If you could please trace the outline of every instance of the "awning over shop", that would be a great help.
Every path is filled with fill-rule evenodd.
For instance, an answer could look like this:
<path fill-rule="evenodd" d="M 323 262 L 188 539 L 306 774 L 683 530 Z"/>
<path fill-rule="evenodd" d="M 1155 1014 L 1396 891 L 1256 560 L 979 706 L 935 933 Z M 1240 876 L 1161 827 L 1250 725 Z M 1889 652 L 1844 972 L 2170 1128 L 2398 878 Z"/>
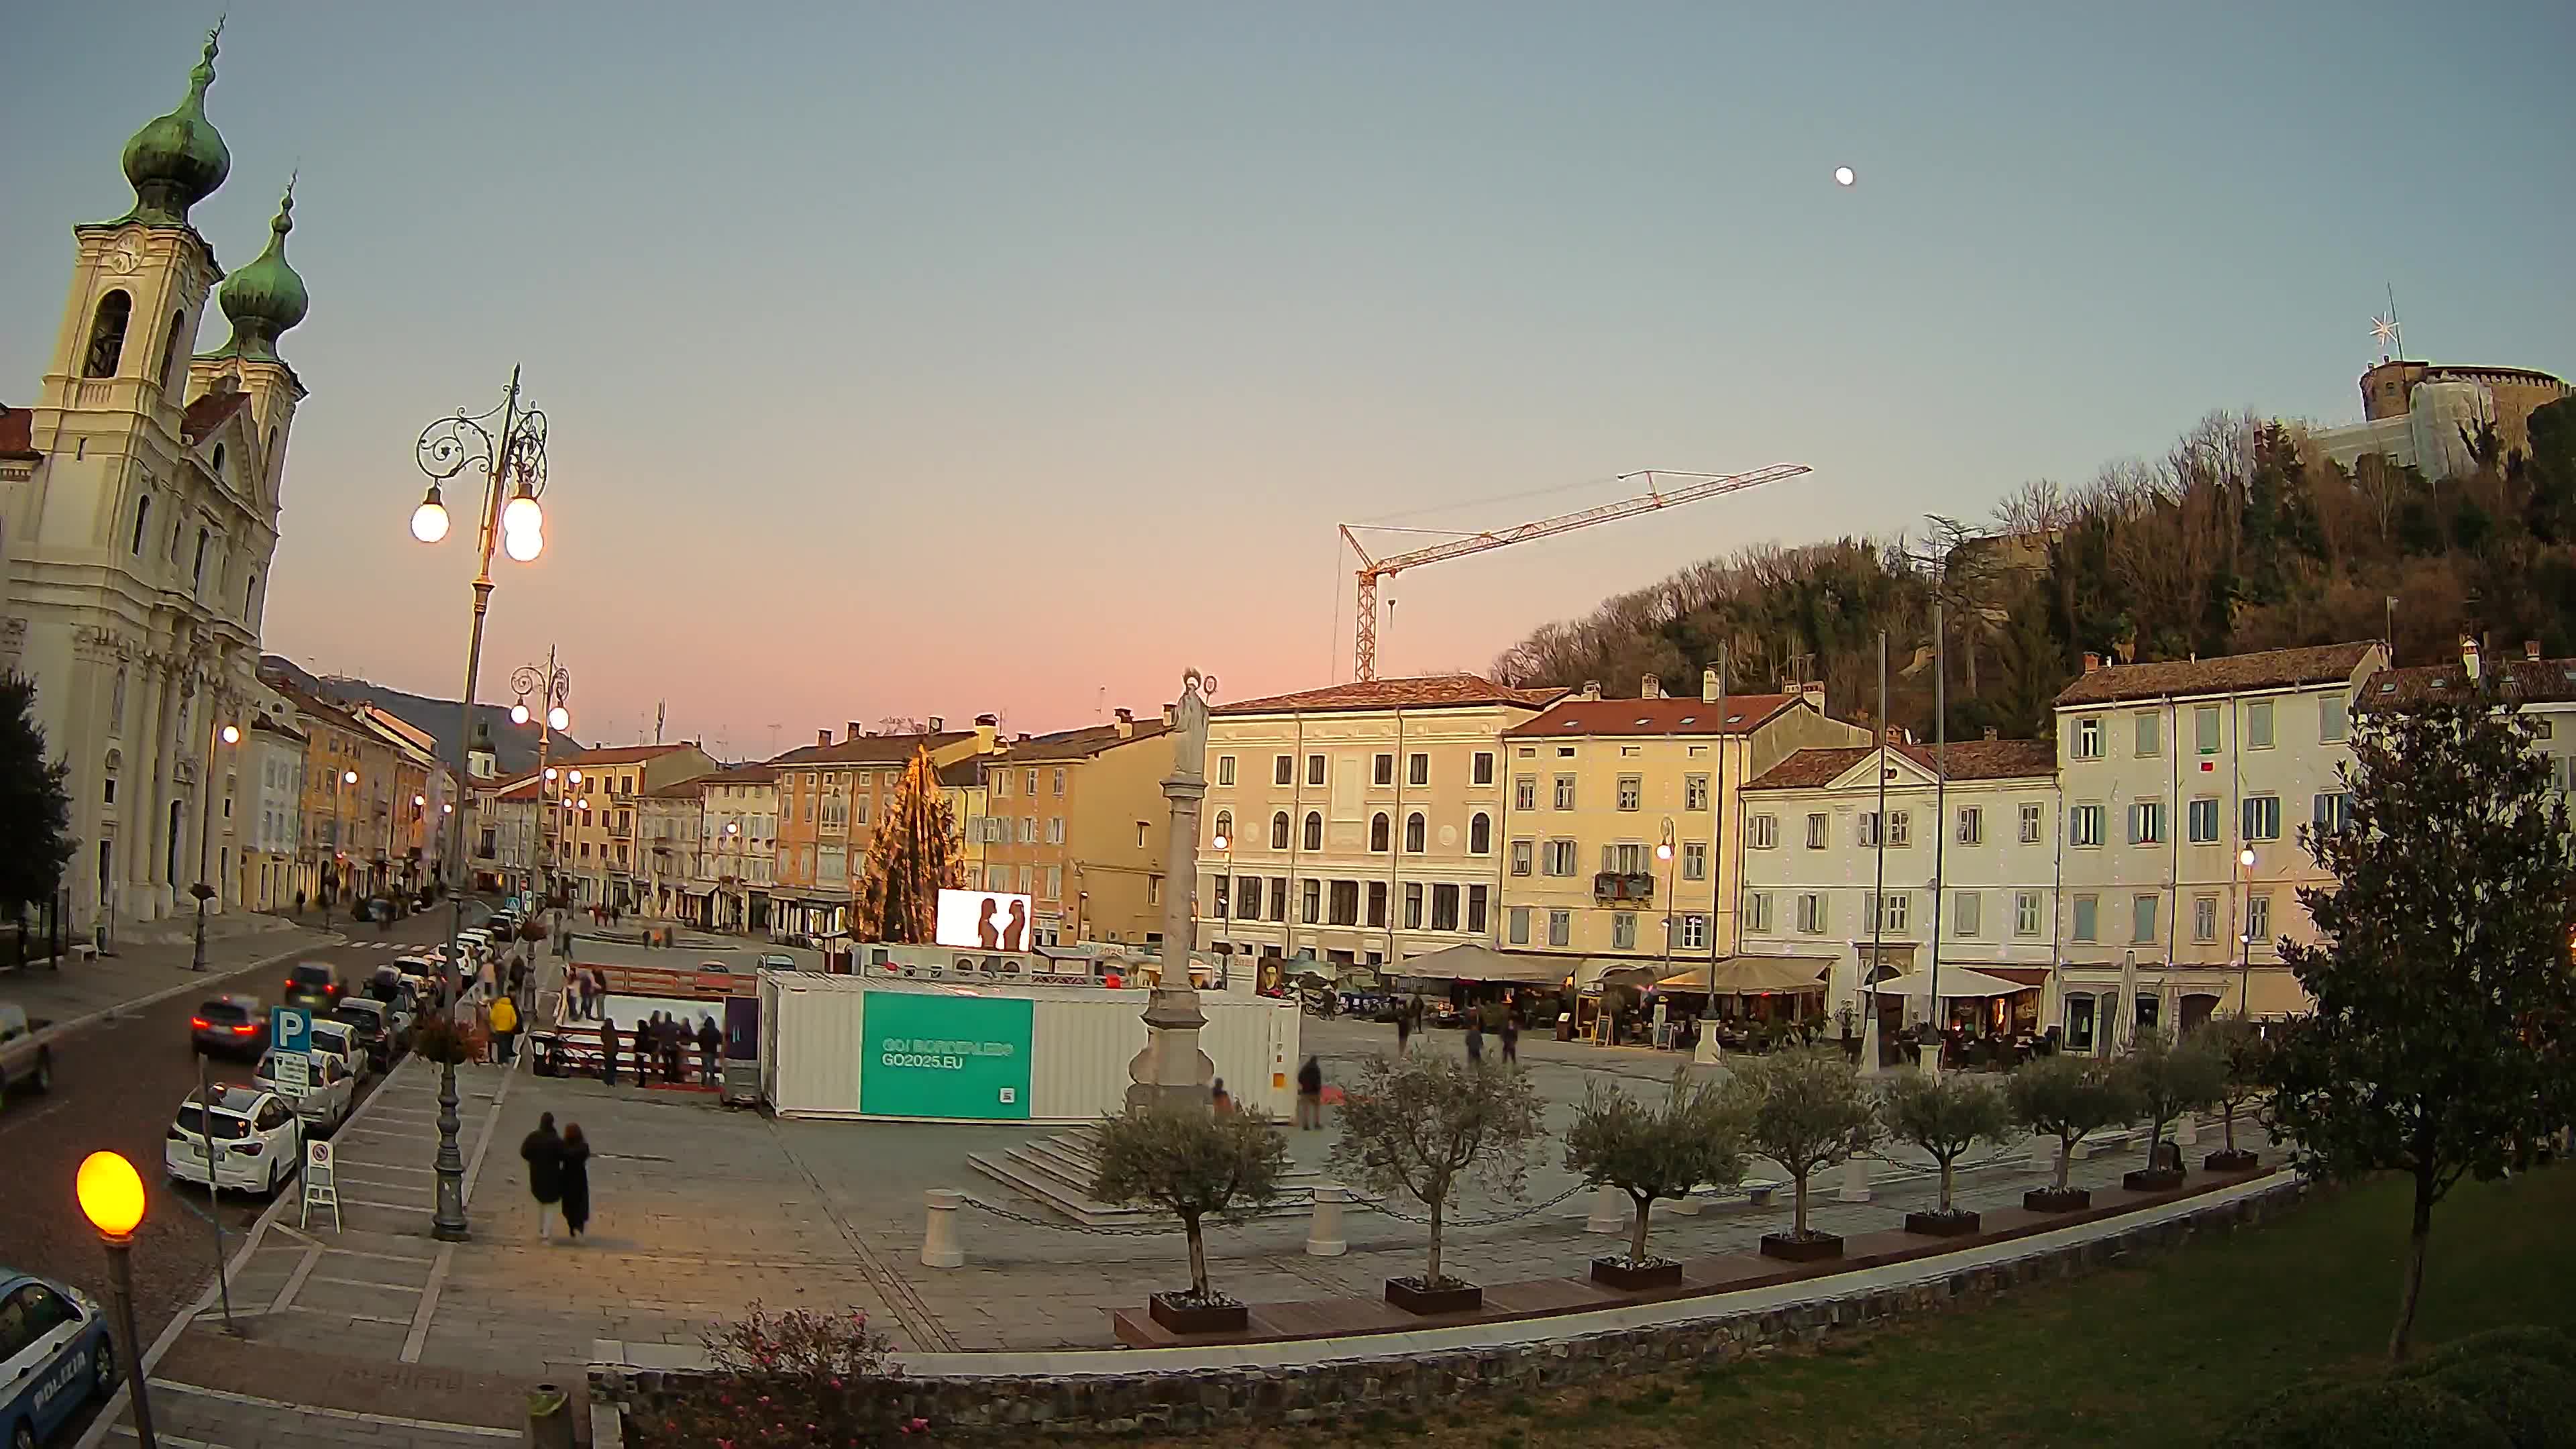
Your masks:
<path fill-rule="evenodd" d="M 1467 942 L 1400 962 L 1390 969 L 1398 976 L 1428 980 L 1464 980 L 1494 983 L 1555 985 L 1563 979 L 1570 963 L 1567 957 L 1508 953 Z"/>
<path fill-rule="evenodd" d="M 2034 987 L 1964 967 L 1950 967 L 1938 972 L 1937 987 L 1940 998 L 1979 998 L 2014 994 Z M 1904 997 L 1925 995 L 1934 988 L 1930 973 L 1914 973 L 1881 981 L 1872 988 L 1877 994 Z"/>
<path fill-rule="evenodd" d="M 1719 995 L 1746 995 L 1817 990 L 1823 985 L 1821 978 L 1831 961 L 1817 957 L 1739 955 L 1720 959 L 1714 966 L 1714 992 Z M 1711 967 L 1705 964 L 1663 976 L 1658 986 L 1663 990 L 1706 992 L 1712 988 Z"/>

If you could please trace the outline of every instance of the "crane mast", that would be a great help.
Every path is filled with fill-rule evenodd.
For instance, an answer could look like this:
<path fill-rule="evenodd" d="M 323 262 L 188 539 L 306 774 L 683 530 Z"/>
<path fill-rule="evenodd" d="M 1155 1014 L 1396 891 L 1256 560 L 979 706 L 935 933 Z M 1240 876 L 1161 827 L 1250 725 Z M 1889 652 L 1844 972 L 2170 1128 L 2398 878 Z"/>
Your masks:
<path fill-rule="evenodd" d="M 1500 530 L 1467 534 L 1430 546 L 1381 558 L 1372 557 L 1348 523 L 1338 527 L 1362 565 L 1356 571 L 1356 611 L 1354 679 L 1363 681 L 1376 679 L 1376 639 L 1380 583 L 1401 571 L 1739 491 L 1811 472 L 1807 465 L 1779 464 L 1753 471 L 1726 475 L 1650 470 L 1621 475 L 1622 481 L 1643 478 L 1649 491 L 1636 496 Z M 1662 484 L 1665 479 L 1686 480 L 1668 490 Z"/>

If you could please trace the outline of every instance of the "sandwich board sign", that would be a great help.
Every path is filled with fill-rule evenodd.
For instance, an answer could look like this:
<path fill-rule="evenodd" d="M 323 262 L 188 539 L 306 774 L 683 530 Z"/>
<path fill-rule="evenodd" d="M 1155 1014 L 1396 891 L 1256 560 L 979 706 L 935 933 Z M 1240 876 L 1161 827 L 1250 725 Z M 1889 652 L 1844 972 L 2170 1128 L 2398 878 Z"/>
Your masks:
<path fill-rule="evenodd" d="M 342 1226 L 333 1165 L 332 1145 L 327 1141 L 313 1140 L 307 1142 L 303 1181 L 302 1208 L 299 1227 L 311 1228 L 314 1211 L 318 1206 L 329 1214 L 331 1231 L 340 1231 Z"/>

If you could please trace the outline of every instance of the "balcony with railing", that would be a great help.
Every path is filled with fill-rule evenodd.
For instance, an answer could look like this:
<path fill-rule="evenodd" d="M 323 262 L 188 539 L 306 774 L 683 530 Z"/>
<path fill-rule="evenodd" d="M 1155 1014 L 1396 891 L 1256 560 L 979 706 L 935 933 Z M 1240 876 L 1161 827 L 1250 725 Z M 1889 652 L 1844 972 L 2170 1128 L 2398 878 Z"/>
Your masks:
<path fill-rule="evenodd" d="M 1596 902 L 1604 904 L 1619 903 L 1650 904 L 1654 897 L 1655 876 L 1646 872 L 1603 871 L 1596 874 L 1594 880 Z"/>

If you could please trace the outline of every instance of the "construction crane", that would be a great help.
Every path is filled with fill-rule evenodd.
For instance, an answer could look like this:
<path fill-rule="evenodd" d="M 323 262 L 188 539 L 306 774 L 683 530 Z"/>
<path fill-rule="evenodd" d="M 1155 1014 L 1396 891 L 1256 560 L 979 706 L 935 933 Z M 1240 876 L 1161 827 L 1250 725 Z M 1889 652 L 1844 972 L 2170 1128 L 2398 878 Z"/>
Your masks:
<path fill-rule="evenodd" d="M 1376 679 L 1376 638 L 1380 582 L 1400 571 L 1730 493 L 1811 472 L 1807 465 L 1779 464 L 1750 472 L 1722 475 L 1651 469 L 1619 475 L 1621 481 L 1645 479 L 1649 491 L 1633 497 L 1499 531 L 1464 534 L 1434 545 L 1384 558 L 1373 558 L 1354 533 L 1354 524 L 1339 525 L 1340 531 L 1362 563 L 1356 574 L 1355 680 Z M 1666 479 L 1687 481 L 1667 490 L 1661 482 Z"/>

